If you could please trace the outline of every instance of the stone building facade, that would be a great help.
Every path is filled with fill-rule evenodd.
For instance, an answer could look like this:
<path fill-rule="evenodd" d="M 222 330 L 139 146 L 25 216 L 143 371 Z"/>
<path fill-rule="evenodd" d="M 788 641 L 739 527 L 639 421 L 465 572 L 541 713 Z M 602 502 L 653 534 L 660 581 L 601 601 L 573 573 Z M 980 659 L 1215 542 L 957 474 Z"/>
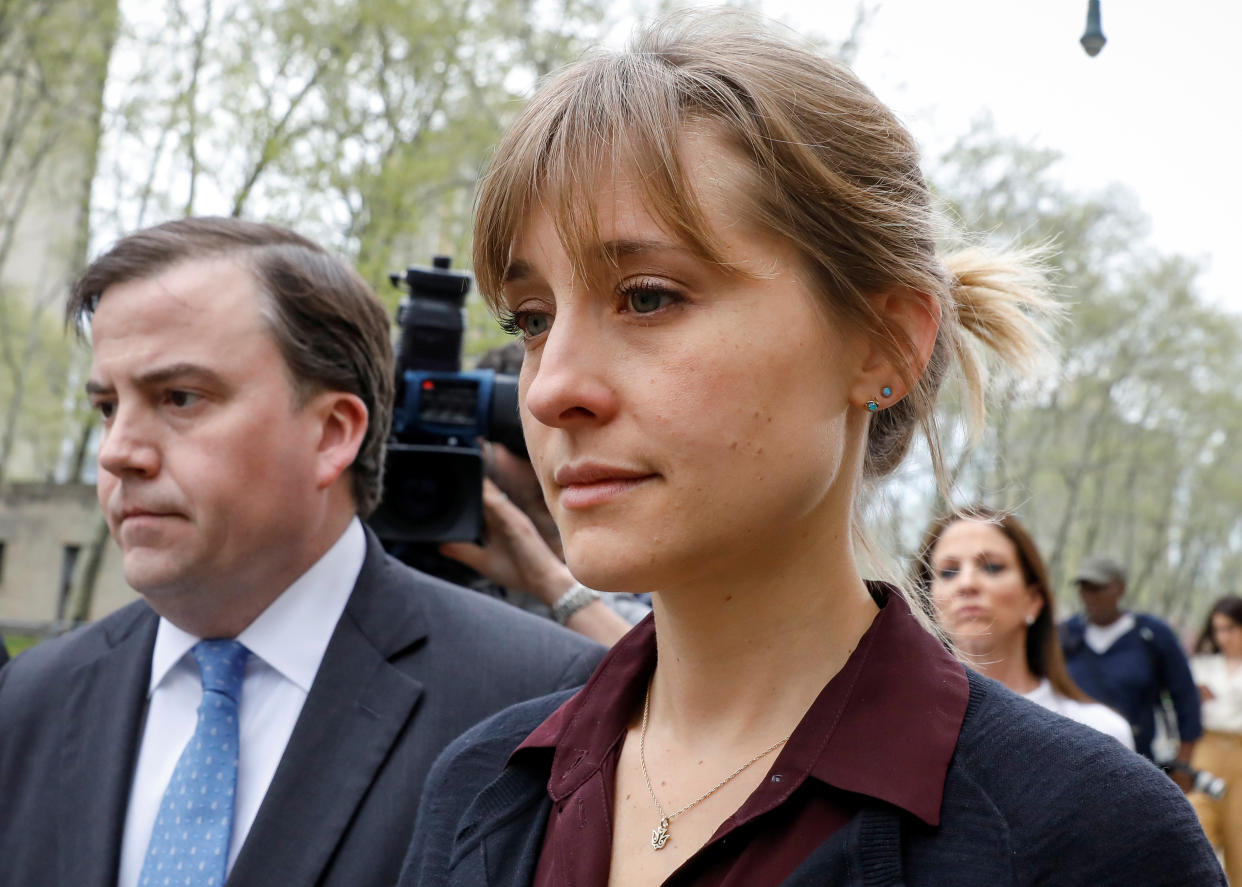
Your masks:
<path fill-rule="evenodd" d="M 138 597 L 123 580 L 120 551 L 105 530 L 93 485 L 71 484 L 12 484 L 0 501 L 0 628 L 39 634 L 65 626 L 84 615 L 87 620 L 96 620 Z M 83 578 L 91 569 L 95 546 L 100 545 L 94 592 L 89 602 L 83 603 Z"/>

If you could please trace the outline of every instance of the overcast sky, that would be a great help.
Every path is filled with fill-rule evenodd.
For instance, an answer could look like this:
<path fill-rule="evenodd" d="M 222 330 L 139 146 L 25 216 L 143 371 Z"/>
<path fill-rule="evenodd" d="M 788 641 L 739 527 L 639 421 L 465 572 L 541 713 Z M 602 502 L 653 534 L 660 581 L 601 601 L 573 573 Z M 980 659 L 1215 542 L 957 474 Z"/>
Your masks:
<path fill-rule="evenodd" d="M 1159 249 L 1204 258 L 1209 265 L 1200 290 L 1214 303 L 1242 314 L 1242 4 L 1236 0 L 1102 0 L 1103 29 L 1109 41 L 1100 54 L 1090 59 L 1077 42 L 1085 27 L 1087 0 L 879 0 L 864 35 L 855 68 L 864 81 L 898 112 L 930 155 L 947 146 L 977 115 L 990 110 L 1000 131 L 1064 153 L 1063 176 L 1073 184 L 1092 189 L 1117 181 L 1133 190 L 1152 221 L 1152 241 Z M 762 0 L 762 10 L 802 30 L 839 40 L 847 33 L 857 7 L 855 0 Z"/>

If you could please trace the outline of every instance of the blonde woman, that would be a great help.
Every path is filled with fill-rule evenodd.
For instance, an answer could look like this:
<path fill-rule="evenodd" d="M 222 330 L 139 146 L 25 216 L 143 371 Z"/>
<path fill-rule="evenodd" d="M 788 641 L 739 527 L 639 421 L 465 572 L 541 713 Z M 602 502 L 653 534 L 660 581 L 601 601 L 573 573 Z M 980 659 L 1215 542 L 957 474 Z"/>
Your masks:
<path fill-rule="evenodd" d="M 679 15 L 647 31 L 627 53 L 592 55 L 546 82 L 501 142 L 478 196 L 474 267 L 481 290 L 527 347 L 519 391 L 528 448 L 575 577 L 594 589 L 654 593 L 654 614 L 614 647 L 582 691 L 508 710 L 459 739 L 429 778 L 403 885 L 621 885 L 930 884 L 1217 884 L 1220 872 L 1188 805 L 1168 780 L 1104 735 L 1039 713 L 965 671 L 893 586 L 861 578 L 854 511 L 863 483 L 892 472 L 931 413 L 939 383 L 956 363 L 977 390 L 976 342 L 1016 361 L 1037 347 L 1024 307 L 1043 302 L 1025 268 L 977 253 L 942 258 L 914 143 L 899 122 L 849 71 L 746 17 L 714 12 Z"/>

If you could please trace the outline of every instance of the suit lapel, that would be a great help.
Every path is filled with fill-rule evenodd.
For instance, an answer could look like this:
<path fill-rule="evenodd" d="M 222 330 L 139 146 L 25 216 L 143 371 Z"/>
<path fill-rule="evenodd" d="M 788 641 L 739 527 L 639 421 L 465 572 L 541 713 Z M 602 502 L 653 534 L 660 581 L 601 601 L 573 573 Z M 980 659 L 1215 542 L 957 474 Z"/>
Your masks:
<path fill-rule="evenodd" d="M 119 852 L 148 690 L 152 648 L 158 620 L 145 604 L 134 605 L 134 618 L 121 621 L 101 637 L 100 656 L 76 669 L 66 695 L 59 798 L 61 830 L 66 843 L 58 859 L 60 884 L 75 887 L 109 887 L 115 883 L 119 866 Z"/>
<path fill-rule="evenodd" d="M 423 686 L 393 666 L 389 660 L 425 636 L 418 600 L 400 583 L 386 579 L 387 561 L 377 541 L 368 533 L 368 554 L 352 596 L 336 628 L 291 738 L 228 880 L 229 887 L 268 887 L 275 884 L 316 884 L 393 744 L 411 717 Z"/>

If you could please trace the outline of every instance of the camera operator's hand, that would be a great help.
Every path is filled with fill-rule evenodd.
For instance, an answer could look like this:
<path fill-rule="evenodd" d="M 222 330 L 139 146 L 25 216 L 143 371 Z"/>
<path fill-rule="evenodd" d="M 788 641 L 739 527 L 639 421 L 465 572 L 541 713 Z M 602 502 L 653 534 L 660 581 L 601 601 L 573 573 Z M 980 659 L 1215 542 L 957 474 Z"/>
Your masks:
<path fill-rule="evenodd" d="M 1180 770 L 1175 770 L 1168 774 L 1176 785 L 1181 789 L 1184 794 L 1188 794 L 1193 788 L 1193 777 L 1190 773 Z"/>
<path fill-rule="evenodd" d="M 534 524 L 540 535 L 558 558 L 563 558 L 559 533 L 544 500 L 542 489 L 531 463 L 526 459 L 513 453 L 502 444 L 484 441 L 483 448 L 486 474 Z"/>
<path fill-rule="evenodd" d="M 468 543 L 445 543 L 439 547 L 443 555 L 460 561 L 499 585 L 531 594 L 550 607 L 575 584 L 575 580 L 564 563 L 548 546 L 529 517 L 492 482 L 484 479 L 483 501 L 487 540 L 483 547 Z M 575 612 L 565 624 L 572 630 L 610 646 L 630 629 L 629 624 L 599 600 L 595 600 Z"/>
<path fill-rule="evenodd" d="M 1193 754 L 1194 742 L 1182 742 L 1179 746 L 1176 763 L 1182 765 L 1175 767 L 1169 773 L 1170 777 L 1184 793 L 1188 794 L 1194 787 L 1194 771 L 1190 763 Z"/>
<path fill-rule="evenodd" d="M 529 517 L 489 479 L 483 481 L 483 501 L 487 543 L 483 546 L 460 542 L 443 544 L 440 548 L 441 553 L 465 564 L 501 586 L 530 593 L 549 606 L 575 583 L 567 567 L 546 544 Z"/>

